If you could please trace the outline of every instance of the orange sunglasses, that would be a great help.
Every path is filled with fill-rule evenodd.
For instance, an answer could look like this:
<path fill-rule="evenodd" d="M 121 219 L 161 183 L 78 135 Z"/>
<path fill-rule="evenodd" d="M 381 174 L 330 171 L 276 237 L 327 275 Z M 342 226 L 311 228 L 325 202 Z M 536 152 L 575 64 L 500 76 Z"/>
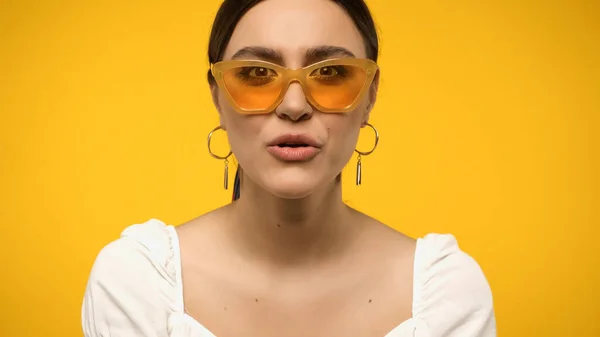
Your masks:
<path fill-rule="evenodd" d="M 378 70 L 377 63 L 369 59 L 347 58 L 341 58 L 322 61 L 300 69 L 289 69 L 269 62 L 253 60 L 236 60 L 222 61 L 211 65 L 211 72 L 220 88 L 227 92 L 226 96 L 238 112 L 244 114 L 263 114 L 272 112 L 283 100 L 288 87 L 292 82 L 297 81 L 302 87 L 308 101 L 320 111 L 328 113 L 342 113 L 351 111 L 358 105 L 370 86 Z"/>

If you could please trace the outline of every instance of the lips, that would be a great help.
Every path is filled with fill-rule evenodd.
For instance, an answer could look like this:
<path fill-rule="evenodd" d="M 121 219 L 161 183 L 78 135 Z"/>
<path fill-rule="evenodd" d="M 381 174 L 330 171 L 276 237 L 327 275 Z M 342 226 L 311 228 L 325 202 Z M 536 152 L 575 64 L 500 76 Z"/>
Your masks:
<path fill-rule="evenodd" d="M 276 138 L 267 145 L 268 152 L 278 159 L 284 161 L 292 162 L 295 161 L 307 161 L 315 157 L 320 152 L 321 144 L 315 139 L 305 134 L 286 134 Z"/>
<path fill-rule="evenodd" d="M 322 147 L 320 143 L 312 137 L 306 134 L 284 134 L 272 140 L 268 145 L 271 146 L 288 146 L 293 147 L 309 146 L 318 148 Z"/>

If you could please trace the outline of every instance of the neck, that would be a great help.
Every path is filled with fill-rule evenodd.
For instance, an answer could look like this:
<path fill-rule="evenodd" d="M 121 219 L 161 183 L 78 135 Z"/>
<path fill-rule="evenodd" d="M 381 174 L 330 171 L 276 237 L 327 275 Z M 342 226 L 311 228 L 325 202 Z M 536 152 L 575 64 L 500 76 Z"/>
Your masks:
<path fill-rule="evenodd" d="M 246 258 L 256 259 L 265 263 L 289 267 L 303 265 L 312 265 L 337 256 L 348 247 L 356 233 L 352 225 L 356 216 L 354 211 L 343 203 L 341 193 L 341 182 L 336 180 L 307 196 L 299 199 L 284 199 L 273 195 L 248 179 L 244 179 L 241 197 L 230 206 L 231 214 L 228 231 L 235 245 Z"/>

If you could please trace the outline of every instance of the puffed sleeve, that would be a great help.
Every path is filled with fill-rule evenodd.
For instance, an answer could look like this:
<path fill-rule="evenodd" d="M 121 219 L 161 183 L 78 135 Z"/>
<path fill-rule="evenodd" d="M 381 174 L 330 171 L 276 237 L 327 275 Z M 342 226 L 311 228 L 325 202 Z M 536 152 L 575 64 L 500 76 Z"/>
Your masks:
<path fill-rule="evenodd" d="M 415 258 L 415 275 L 413 307 L 413 316 L 425 326 L 427 331 L 423 336 L 440 337 L 496 337 L 496 324 L 491 289 L 478 263 L 470 256 L 459 248 L 456 240 L 452 235 L 444 234 L 430 234 L 418 240 L 418 246 Z"/>
<path fill-rule="evenodd" d="M 169 236 L 163 224 L 157 221 L 151 221 L 144 224 L 131 226 L 125 230 L 119 239 L 105 246 L 97 256 L 91 271 L 84 296 L 82 308 L 82 325 L 85 337 L 146 337 L 151 336 L 164 337 L 168 336 L 168 316 L 178 307 L 176 282 L 170 262 L 172 253 L 169 244 Z"/>

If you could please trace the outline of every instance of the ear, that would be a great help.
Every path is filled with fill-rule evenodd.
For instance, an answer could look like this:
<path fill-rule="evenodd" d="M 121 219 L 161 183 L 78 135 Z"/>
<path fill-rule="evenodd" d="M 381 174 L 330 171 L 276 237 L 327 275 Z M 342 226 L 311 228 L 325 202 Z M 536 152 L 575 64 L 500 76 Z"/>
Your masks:
<path fill-rule="evenodd" d="M 217 85 L 215 84 L 210 84 L 209 87 L 210 85 L 211 96 L 216 109 L 218 110 L 219 114 L 221 113 L 221 109 L 219 97 L 219 89 Z"/>
<path fill-rule="evenodd" d="M 375 104 L 378 92 L 379 87 L 380 71 L 378 70 L 370 87 L 368 95 L 369 99 L 365 112 L 363 116 L 362 124 L 363 128 L 368 122 L 369 121 L 371 112 Z"/>
<path fill-rule="evenodd" d="M 218 112 L 219 116 L 220 124 L 222 126 L 223 130 L 226 130 L 225 122 L 223 117 L 222 110 L 219 97 L 219 89 L 217 85 L 215 84 L 210 84 L 211 98 L 212 96 L 213 103 Z"/>

